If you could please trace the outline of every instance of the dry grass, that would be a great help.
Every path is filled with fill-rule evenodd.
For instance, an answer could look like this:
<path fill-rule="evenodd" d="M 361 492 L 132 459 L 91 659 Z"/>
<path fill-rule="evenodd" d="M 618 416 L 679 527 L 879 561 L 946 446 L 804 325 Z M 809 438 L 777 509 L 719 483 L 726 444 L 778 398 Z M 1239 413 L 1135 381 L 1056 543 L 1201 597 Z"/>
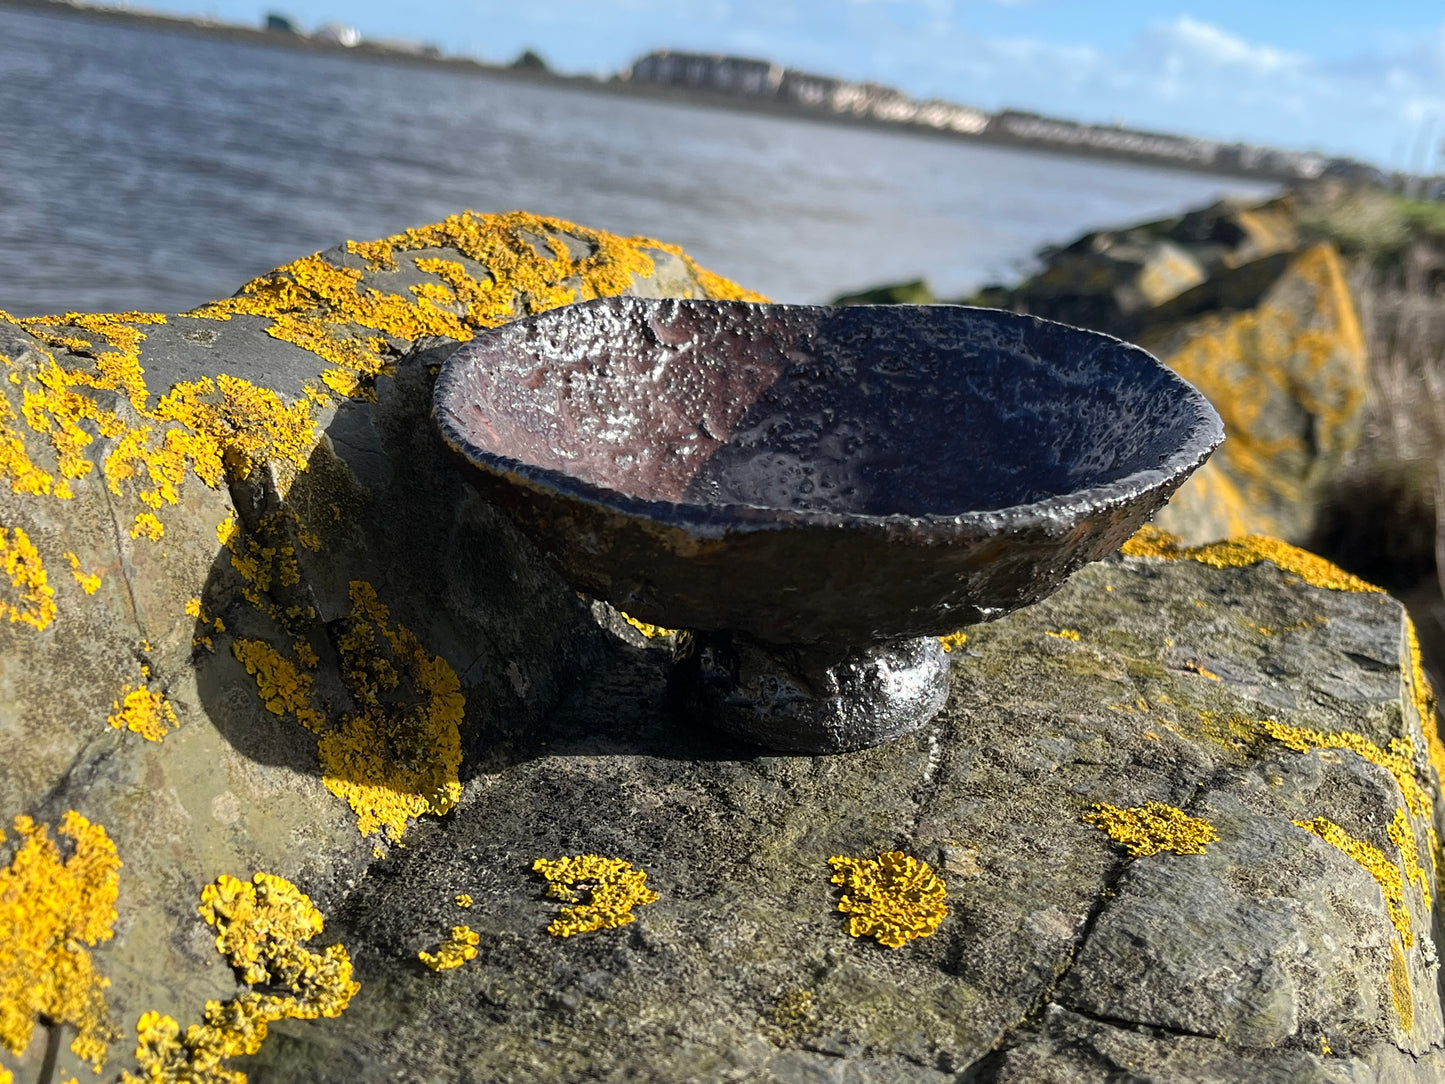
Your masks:
<path fill-rule="evenodd" d="M 1445 687 L 1445 292 L 1361 262 L 1352 277 L 1370 354 L 1370 383 L 1362 441 L 1332 485 L 1311 547 L 1349 570 L 1388 589 L 1407 604 L 1416 622 L 1427 667 L 1437 687 Z"/>

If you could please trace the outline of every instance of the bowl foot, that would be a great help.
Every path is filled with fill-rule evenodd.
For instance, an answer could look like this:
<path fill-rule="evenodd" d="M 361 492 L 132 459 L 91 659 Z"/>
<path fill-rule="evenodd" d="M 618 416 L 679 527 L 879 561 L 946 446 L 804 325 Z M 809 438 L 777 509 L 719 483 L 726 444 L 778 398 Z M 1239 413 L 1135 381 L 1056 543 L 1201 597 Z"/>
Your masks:
<path fill-rule="evenodd" d="M 949 687 L 949 660 L 935 636 L 861 648 L 765 644 L 742 634 L 723 632 L 688 632 L 678 646 L 677 675 L 687 704 L 715 727 L 743 740 L 781 752 L 814 754 L 846 752 L 881 744 L 924 725 L 944 707 Z"/>

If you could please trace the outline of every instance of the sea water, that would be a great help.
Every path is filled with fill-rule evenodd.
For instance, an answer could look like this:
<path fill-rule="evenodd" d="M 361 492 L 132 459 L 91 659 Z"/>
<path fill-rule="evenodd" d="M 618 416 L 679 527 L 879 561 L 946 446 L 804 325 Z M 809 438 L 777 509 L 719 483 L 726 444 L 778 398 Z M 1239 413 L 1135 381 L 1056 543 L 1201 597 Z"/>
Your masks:
<path fill-rule="evenodd" d="M 69 16 L 0 9 L 0 308 L 18 316 L 55 311 L 182 310 L 231 293 L 252 276 L 342 240 L 379 237 L 468 208 L 483 212 L 523 209 L 613 231 L 679 243 L 703 265 L 779 301 L 813 302 L 883 282 L 925 277 L 940 297 L 959 297 L 988 282 L 1017 278 L 1040 245 L 1067 241 L 1085 228 L 1134 222 L 1201 204 L 1226 193 L 1265 194 L 1270 186 L 1241 180 L 979 145 L 938 137 L 685 105 L 439 68 L 280 48 Z"/>

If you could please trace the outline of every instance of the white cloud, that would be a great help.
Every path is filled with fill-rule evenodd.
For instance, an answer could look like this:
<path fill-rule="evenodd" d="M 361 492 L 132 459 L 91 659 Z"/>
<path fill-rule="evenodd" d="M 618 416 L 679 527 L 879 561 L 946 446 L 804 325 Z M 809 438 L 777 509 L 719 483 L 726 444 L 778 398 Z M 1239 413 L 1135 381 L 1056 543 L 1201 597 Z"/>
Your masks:
<path fill-rule="evenodd" d="M 985 38 L 957 26 L 924 42 L 912 35 L 876 32 L 869 51 L 876 79 L 894 83 L 920 97 L 938 96 L 990 108 L 1016 107 L 1092 121 L 1120 121 L 1134 126 L 1287 147 L 1310 147 L 1402 168 L 1420 163 L 1399 160 L 1395 144 L 1414 142 L 1414 134 L 1435 118 L 1445 124 L 1445 28 L 1424 38 L 1399 42 L 1387 51 L 1323 63 L 1303 54 L 1255 41 L 1198 18 L 1182 16 L 1152 22 L 1126 44 L 1110 50 L 1031 38 Z"/>
<path fill-rule="evenodd" d="M 1299 68 L 1309 63 L 1305 57 L 1267 46 L 1253 44 L 1220 28 L 1185 15 L 1151 25 L 1140 37 L 1138 45 L 1148 52 L 1155 53 L 1166 66 L 1196 69 L 1233 67 L 1264 74 Z"/>

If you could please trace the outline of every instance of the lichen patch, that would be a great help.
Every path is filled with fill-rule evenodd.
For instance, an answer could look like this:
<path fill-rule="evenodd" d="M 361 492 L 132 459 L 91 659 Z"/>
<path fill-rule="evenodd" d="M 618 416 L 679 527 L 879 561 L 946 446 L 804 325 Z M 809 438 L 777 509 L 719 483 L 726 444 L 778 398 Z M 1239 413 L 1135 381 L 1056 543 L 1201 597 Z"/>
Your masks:
<path fill-rule="evenodd" d="M 1357 592 L 1381 592 L 1379 588 L 1343 570 L 1314 554 L 1276 539 L 1260 535 L 1246 535 L 1202 546 L 1187 546 L 1177 537 L 1147 523 L 1120 549 L 1124 556 L 1196 561 L 1218 569 L 1245 567 L 1269 560 L 1283 571 L 1293 574 L 1310 585 L 1327 589 Z"/>
<path fill-rule="evenodd" d="M 207 1001 L 202 1023 L 190 1025 L 183 1036 L 175 1019 L 151 1010 L 137 1020 L 137 1073 L 124 1072 L 121 1084 L 245 1084 L 246 1075 L 225 1065 L 229 1059 L 258 1052 L 267 1035 L 269 1023 L 284 1019 L 309 1019 L 338 1017 L 361 987 L 353 980 L 350 956 L 340 943 L 317 954 L 302 944 L 323 932 L 323 918 L 308 896 L 285 878 L 258 872 L 249 883 L 225 874 L 201 890 L 200 916 L 217 931 L 216 946 L 248 989 L 227 1001 Z"/>
<path fill-rule="evenodd" d="M 662 639 L 675 635 L 677 630 L 647 623 L 633 617 L 624 612 L 619 611 L 620 616 L 631 626 L 649 640 Z"/>
<path fill-rule="evenodd" d="M 1181 855 L 1206 854 L 1207 845 L 1218 840 L 1217 830 L 1205 819 L 1192 816 L 1177 808 L 1153 800 L 1141 807 L 1121 808 L 1108 803 L 1096 803 L 1082 817 L 1083 822 L 1106 832 L 1114 842 L 1123 844 L 1130 855 L 1137 858 L 1155 855 L 1166 851 Z"/>
<path fill-rule="evenodd" d="M 827 860 L 834 870 L 832 882 L 845 888 L 838 904 L 839 911 L 850 915 L 848 931 L 855 938 L 871 936 L 884 946 L 897 949 L 910 940 L 931 935 L 947 915 L 945 884 L 927 864 L 900 851 L 881 853 L 876 860 L 835 855 Z"/>
<path fill-rule="evenodd" d="M 100 587 L 102 580 L 98 573 L 87 573 L 83 571 L 80 559 L 74 552 L 67 552 L 63 555 L 71 567 L 71 575 L 86 595 L 93 595 Z"/>
<path fill-rule="evenodd" d="M 967 634 L 964 630 L 959 630 L 938 638 L 941 645 L 945 653 L 952 653 L 952 651 L 962 646 L 967 640 Z"/>
<path fill-rule="evenodd" d="M 553 860 L 537 859 L 531 868 L 547 880 L 547 896 L 573 904 L 563 908 L 557 918 L 548 925 L 547 933 L 564 938 L 578 934 L 621 927 L 634 921 L 633 908 L 656 902 L 660 895 L 646 886 L 647 874 L 622 859 L 583 854 Z"/>
<path fill-rule="evenodd" d="M 179 725 L 179 720 L 168 698 L 162 690 L 152 689 L 146 684 L 132 685 L 127 683 L 122 688 L 112 706 L 107 722 L 114 729 L 125 729 L 153 742 L 160 742 L 168 733 Z"/>
<path fill-rule="evenodd" d="M 1409 910 L 1405 900 L 1405 882 L 1397 865 L 1380 850 L 1368 842 L 1352 836 L 1329 818 L 1318 816 L 1308 821 L 1296 820 L 1293 824 L 1314 834 L 1352 859 L 1374 878 L 1381 889 L 1389 916 L 1399 935 L 1403 947 L 1410 948 L 1414 941 Z"/>
<path fill-rule="evenodd" d="M 25 531 L 18 527 L 11 529 L 0 527 L 0 565 L 10 580 L 10 591 L 0 595 L 0 615 L 4 615 L 10 623 L 22 623 L 43 631 L 54 620 L 57 610 L 47 573 L 38 551 Z"/>
<path fill-rule="evenodd" d="M 465 925 L 458 925 L 453 927 L 448 938 L 442 941 L 433 953 L 423 951 L 418 953 L 419 960 L 430 970 L 438 972 L 458 968 L 467 961 L 476 957 L 480 935 Z"/>
<path fill-rule="evenodd" d="M 98 1072 L 105 1062 L 108 1043 L 113 1037 L 104 992 L 109 983 L 98 971 L 88 949 L 112 938 L 121 863 L 105 829 L 72 810 L 64 815 L 57 833 L 70 841 L 70 856 L 65 858 L 45 826 L 24 815 L 14 819 L 18 845 L 8 866 L 0 870 L 0 1045 L 18 1056 L 28 1047 L 37 1018 L 78 1029 L 70 1049 Z"/>

